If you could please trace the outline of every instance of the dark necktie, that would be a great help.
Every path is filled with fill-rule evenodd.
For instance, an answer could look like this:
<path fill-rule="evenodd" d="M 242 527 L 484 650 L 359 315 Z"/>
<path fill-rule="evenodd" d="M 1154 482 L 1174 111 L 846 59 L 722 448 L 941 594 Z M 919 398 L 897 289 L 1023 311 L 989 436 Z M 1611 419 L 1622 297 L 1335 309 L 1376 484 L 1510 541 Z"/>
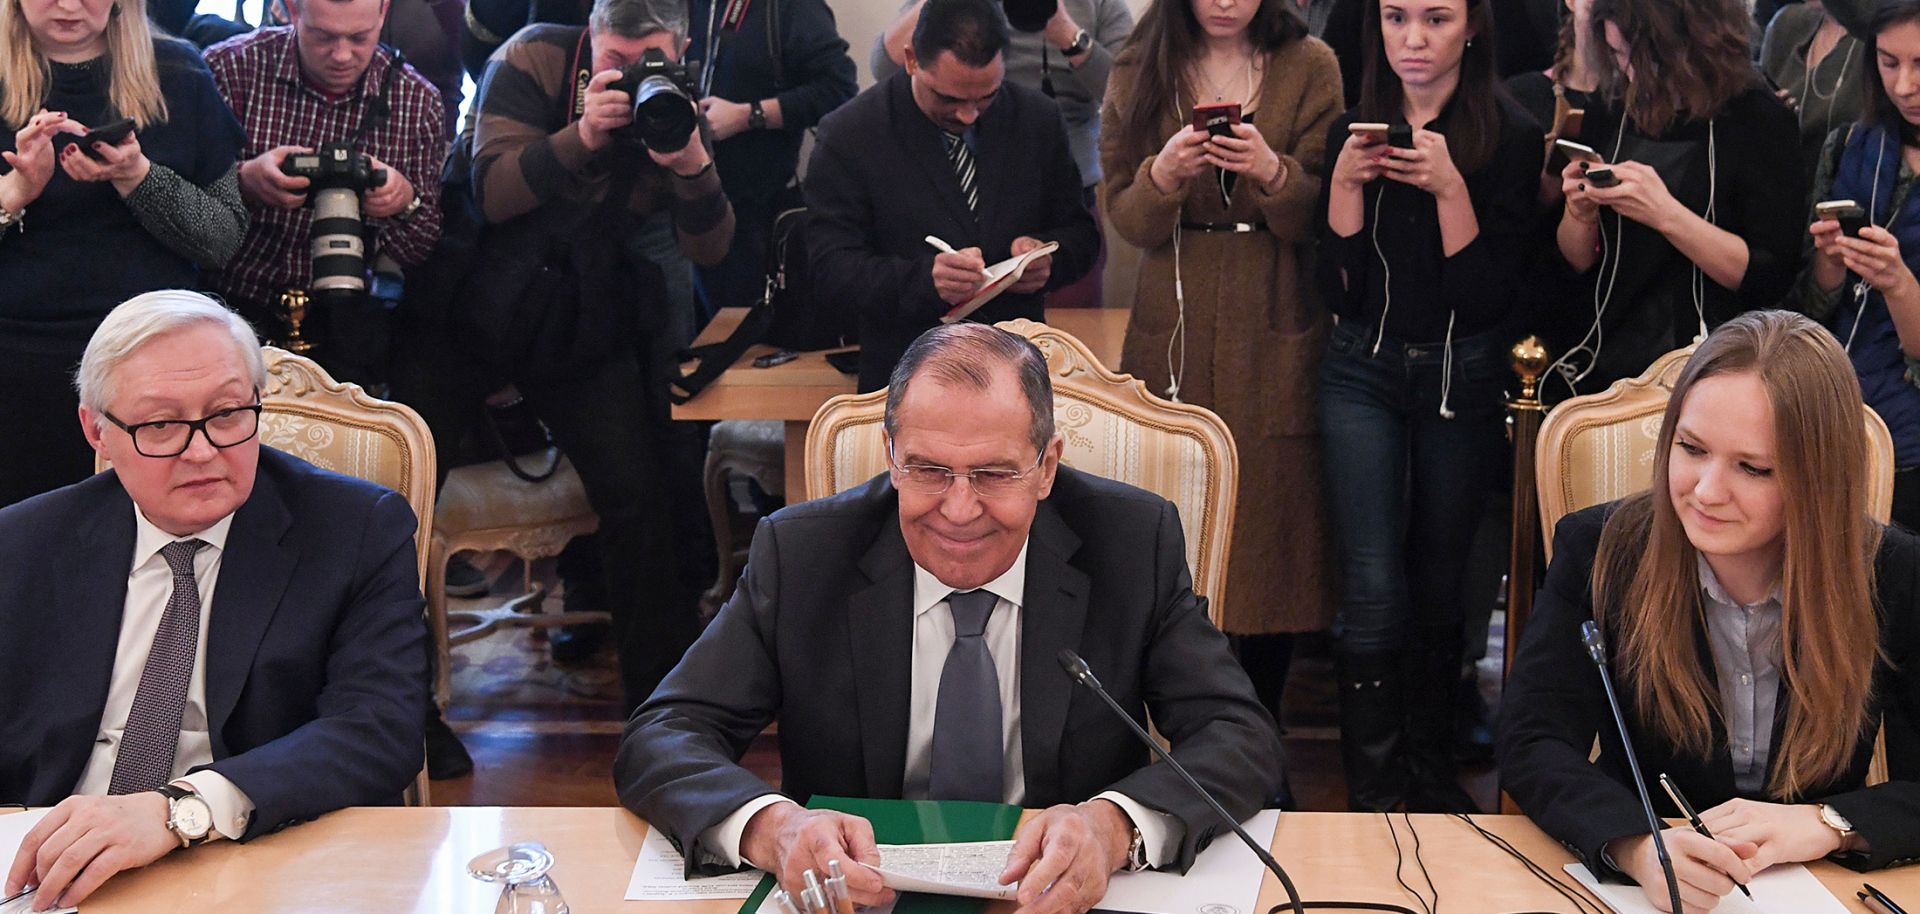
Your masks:
<path fill-rule="evenodd" d="M 998 802 L 1004 800 L 1002 711 L 997 670 L 984 638 L 985 625 L 998 600 L 995 594 L 982 590 L 952 593 L 948 599 L 956 634 L 941 673 L 931 751 L 929 795 L 934 800 L 968 800 Z"/>
<path fill-rule="evenodd" d="M 948 157 L 958 179 L 963 196 L 970 210 L 977 213 L 978 209 L 978 196 L 976 184 L 976 173 L 971 154 L 963 137 L 943 132 Z"/>
<path fill-rule="evenodd" d="M 186 698 L 192 676 L 200 624 L 201 604 L 193 562 L 195 553 L 208 544 L 196 538 L 167 544 L 161 551 L 173 575 L 172 591 L 154 637 L 119 747 L 109 789 L 113 796 L 157 789 L 168 781 L 173 770 Z"/>

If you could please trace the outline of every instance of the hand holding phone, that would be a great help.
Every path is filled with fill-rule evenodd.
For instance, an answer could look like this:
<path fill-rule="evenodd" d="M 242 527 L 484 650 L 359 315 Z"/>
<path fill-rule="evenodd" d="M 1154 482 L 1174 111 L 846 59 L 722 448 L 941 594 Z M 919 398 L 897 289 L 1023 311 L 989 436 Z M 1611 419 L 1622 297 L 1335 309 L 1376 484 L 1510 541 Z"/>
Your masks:
<path fill-rule="evenodd" d="M 1621 182 L 1611 167 L 1603 165 L 1589 168 L 1586 174 L 1587 181 L 1595 187 L 1608 188 L 1616 186 Z"/>
<path fill-rule="evenodd" d="M 1226 103 L 1211 105 L 1196 105 L 1192 111 L 1192 125 L 1195 130 L 1205 132 L 1212 136 L 1233 136 L 1232 126 L 1242 123 L 1242 111 L 1240 103 Z"/>
<path fill-rule="evenodd" d="M 129 117 L 91 130 L 76 140 L 82 152 L 95 160 L 103 160 L 103 156 L 93 147 L 97 143 L 113 146 L 120 144 L 134 131 L 135 121 Z"/>
<path fill-rule="evenodd" d="M 1866 211 L 1852 199 L 1823 201 L 1815 205 L 1814 212 L 1817 219 L 1837 221 L 1841 225 L 1843 234 L 1847 237 L 1858 238 L 1861 230 L 1867 225 Z"/>
<path fill-rule="evenodd" d="M 1555 140 L 1555 147 L 1573 161 L 1585 162 L 1594 166 L 1606 165 L 1606 160 L 1602 155 L 1592 148 L 1576 141 L 1561 138 Z"/>
<path fill-rule="evenodd" d="M 1369 145 L 1384 143 L 1388 142 L 1391 126 L 1383 122 L 1356 122 L 1349 125 L 1349 135 L 1360 137 Z"/>

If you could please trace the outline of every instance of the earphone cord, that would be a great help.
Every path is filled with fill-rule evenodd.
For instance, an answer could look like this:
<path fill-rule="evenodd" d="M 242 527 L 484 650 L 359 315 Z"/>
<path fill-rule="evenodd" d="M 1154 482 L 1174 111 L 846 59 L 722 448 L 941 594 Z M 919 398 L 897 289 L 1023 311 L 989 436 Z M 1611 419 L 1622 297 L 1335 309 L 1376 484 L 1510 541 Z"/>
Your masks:
<path fill-rule="evenodd" d="M 1174 270 L 1174 288 L 1177 306 L 1176 322 L 1168 343 L 1167 364 L 1170 382 L 1165 391 L 1167 398 L 1177 403 L 1181 402 L 1179 394 L 1184 371 L 1186 345 L 1185 318 L 1185 306 L 1181 260 L 1181 241 L 1182 229 L 1177 216 L 1173 232 Z M 1176 345 L 1178 349 L 1178 362 L 1176 366 L 1175 355 Z"/>

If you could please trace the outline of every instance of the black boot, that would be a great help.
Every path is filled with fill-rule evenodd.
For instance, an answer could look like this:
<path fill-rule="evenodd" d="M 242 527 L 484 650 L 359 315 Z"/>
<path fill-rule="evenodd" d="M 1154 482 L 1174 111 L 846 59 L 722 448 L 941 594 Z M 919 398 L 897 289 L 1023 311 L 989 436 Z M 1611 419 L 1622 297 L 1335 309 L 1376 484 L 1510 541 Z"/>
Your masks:
<path fill-rule="evenodd" d="M 437 706 L 428 711 L 425 730 L 426 758 L 429 778 L 433 780 L 443 780 L 465 776 L 471 772 L 474 766 L 471 757 L 456 735 L 450 730 Z"/>
<path fill-rule="evenodd" d="M 1455 723 L 1458 718 L 1459 681 L 1462 652 L 1458 627 L 1415 630 L 1405 661 L 1407 684 L 1405 754 L 1409 778 L 1407 802 L 1409 812 L 1480 812 L 1470 795 L 1459 786 L 1454 751 Z"/>
<path fill-rule="evenodd" d="M 1406 778 L 1401 749 L 1404 715 L 1400 661 L 1396 654 L 1339 651 L 1336 660 L 1342 756 L 1351 811 L 1385 812 L 1399 807 L 1405 799 Z"/>

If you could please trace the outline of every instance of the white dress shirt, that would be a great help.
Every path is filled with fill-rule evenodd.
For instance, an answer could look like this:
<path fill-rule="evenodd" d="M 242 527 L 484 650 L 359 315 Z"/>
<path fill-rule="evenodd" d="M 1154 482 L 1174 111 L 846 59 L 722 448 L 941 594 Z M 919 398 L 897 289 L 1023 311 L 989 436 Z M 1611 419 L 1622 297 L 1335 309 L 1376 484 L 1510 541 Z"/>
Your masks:
<path fill-rule="evenodd" d="M 229 515 L 201 532 L 178 538 L 157 528 L 135 507 L 136 538 L 111 682 L 96 741 L 88 763 L 72 793 L 79 795 L 103 795 L 108 792 L 120 745 L 158 626 L 172 594 L 172 572 L 160 550 L 176 540 L 199 539 L 209 544 L 194 555 L 194 569 L 200 597 L 200 624 L 171 781 L 192 789 L 206 801 L 212 813 L 212 835 L 236 839 L 244 834 L 254 808 L 252 801 L 226 777 L 208 769 L 187 775 L 188 770 L 213 762 L 206 706 L 205 670 L 209 612 L 233 516 Z"/>
<path fill-rule="evenodd" d="M 912 610 L 914 615 L 909 723 L 903 793 L 905 799 L 928 799 L 931 749 L 941 675 L 956 634 L 948 597 L 956 589 L 944 584 L 931 572 L 916 563 Z M 1020 616 L 1026 581 L 1027 545 L 1023 545 L 1010 569 L 981 588 L 1000 598 L 989 615 L 983 636 L 995 666 L 1002 709 L 1003 769 L 1003 801 L 1011 805 L 1023 805 L 1025 798 L 1023 743 L 1020 725 Z M 1149 809 L 1119 792 L 1106 791 L 1096 796 L 1119 805 L 1141 832 L 1148 865 L 1157 866 L 1176 857 L 1185 830 L 1175 817 Z M 740 845 L 748 820 L 762 808 L 791 800 L 771 792 L 746 803 L 699 837 L 708 859 L 729 866 L 741 866 Z"/>

